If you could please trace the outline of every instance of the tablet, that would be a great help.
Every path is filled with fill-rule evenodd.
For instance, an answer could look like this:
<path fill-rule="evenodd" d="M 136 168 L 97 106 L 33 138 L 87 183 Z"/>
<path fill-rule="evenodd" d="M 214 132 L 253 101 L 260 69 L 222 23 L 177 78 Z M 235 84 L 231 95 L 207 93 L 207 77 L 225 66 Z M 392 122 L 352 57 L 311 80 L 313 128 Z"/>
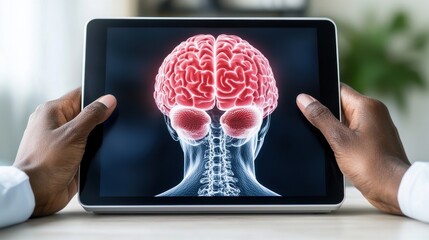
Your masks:
<path fill-rule="evenodd" d="M 336 117 L 340 118 L 337 37 L 335 24 L 330 19 L 304 19 L 270 18 L 262 19 L 206 18 L 134 18 L 130 19 L 96 19 L 87 23 L 84 64 L 82 108 L 105 94 L 113 94 L 119 103 L 111 117 L 90 134 L 80 170 L 79 196 L 82 206 L 89 211 L 108 213 L 113 212 L 323 212 L 337 210 L 344 198 L 344 179 L 337 165 L 332 152 L 322 134 L 306 120 L 294 102 L 298 93 L 307 93 L 317 98 L 331 110 Z"/>

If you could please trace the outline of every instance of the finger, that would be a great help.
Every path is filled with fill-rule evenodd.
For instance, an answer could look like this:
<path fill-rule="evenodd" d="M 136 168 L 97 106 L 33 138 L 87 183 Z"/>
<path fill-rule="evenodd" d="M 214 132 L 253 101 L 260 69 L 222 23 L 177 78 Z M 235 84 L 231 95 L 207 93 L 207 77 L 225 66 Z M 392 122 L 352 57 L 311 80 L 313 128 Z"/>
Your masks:
<path fill-rule="evenodd" d="M 81 100 L 82 92 L 81 87 L 79 87 L 71 91 L 59 98 L 59 100 L 66 101 L 73 103 L 71 106 L 74 110 L 79 111 L 80 111 L 81 105 Z"/>
<path fill-rule="evenodd" d="M 358 92 L 348 85 L 344 83 L 341 83 L 341 94 L 347 94 L 345 95 L 350 96 L 356 98 L 360 98 L 365 95 L 363 95 Z"/>
<path fill-rule="evenodd" d="M 57 100 L 58 103 L 61 108 L 61 112 L 65 115 L 66 121 L 69 121 L 73 119 L 80 113 L 81 109 L 81 95 L 82 97 L 81 87 L 79 87 L 64 95 Z"/>
<path fill-rule="evenodd" d="M 357 108 L 356 104 L 357 104 L 367 97 L 363 95 L 358 92 L 349 86 L 343 83 L 341 85 L 341 102 L 343 115 L 349 117 L 353 116 L 354 112 Z"/>
<path fill-rule="evenodd" d="M 111 95 L 105 95 L 87 106 L 72 120 L 63 126 L 69 134 L 75 137 L 75 138 L 86 139 L 91 131 L 99 124 L 105 121 L 112 113 L 116 106 L 117 102 L 115 97 Z"/>
<path fill-rule="evenodd" d="M 351 130 L 342 124 L 331 112 L 328 108 L 315 99 L 309 95 L 305 94 L 301 94 L 297 96 L 296 102 L 299 108 L 304 115 L 311 124 L 320 130 L 330 145 L 333 150 L 335 151 L 349 143 L 352 134 Z"/>

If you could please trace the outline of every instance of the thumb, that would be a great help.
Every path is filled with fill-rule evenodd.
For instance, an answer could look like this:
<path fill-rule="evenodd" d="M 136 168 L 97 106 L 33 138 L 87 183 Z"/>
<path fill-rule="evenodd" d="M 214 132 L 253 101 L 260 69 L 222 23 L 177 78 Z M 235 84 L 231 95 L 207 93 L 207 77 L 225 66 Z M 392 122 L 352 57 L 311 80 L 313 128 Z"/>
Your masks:
<path fill-rule="evenodd" d="M 77 138 L 81 138 L 86 139 L 92 130 L 99 124 L 107 120 L 112 113 L 115 108 L 117 103 L 116 98 L 112 95 L 106 95 L 101 97 L 92 103 L 87 106 L 72 120 L 68 123 L 65 127 L 70 129 L 73 135 Z"/>
<path fill-rule="evenodd" d="M 333 115 L 329 109 L 314 98 L 309 95 L 305 94 L 301 94 L 297 96 L 296 102 L 299 108 L 304 115 L 310 123 L 314 126 L 319 129 L 326 139 L 334 152 L 339 151 L 343 147 L 350 142 L 352 131 L 344 125 Z"/>

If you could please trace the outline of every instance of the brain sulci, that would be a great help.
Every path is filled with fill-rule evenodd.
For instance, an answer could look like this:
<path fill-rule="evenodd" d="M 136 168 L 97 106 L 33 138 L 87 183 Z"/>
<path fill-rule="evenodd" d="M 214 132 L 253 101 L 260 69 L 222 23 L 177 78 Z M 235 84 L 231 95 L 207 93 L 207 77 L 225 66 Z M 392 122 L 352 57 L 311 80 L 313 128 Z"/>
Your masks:
<path fill-rule="evenodd" d="M 176 106 L 190 107 L 206 111 L 216 107 L 224 112 L 231 109 L 251 106 L 260 109 L 264 117 L 271 113 L 277 107 L 278 93 L 274 76 L 268 60 L 262 53 L 240 37 L 233 35 L 220 35 L 216 38 L 211 35 L 196 35 L 179 44 L 164 60 L 159 69 L 155 82 L 154 98 L 157 106 L 163 114 L 168 116 L 172 108 Z"/>

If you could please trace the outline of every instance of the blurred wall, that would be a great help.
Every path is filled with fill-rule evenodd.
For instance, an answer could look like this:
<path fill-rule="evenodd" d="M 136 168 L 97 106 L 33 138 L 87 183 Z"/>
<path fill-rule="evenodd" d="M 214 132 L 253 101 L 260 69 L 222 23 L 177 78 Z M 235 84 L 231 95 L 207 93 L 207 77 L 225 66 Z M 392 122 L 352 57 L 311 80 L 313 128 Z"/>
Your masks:
<path fill-rule="evenodd" d="M 93 0 L 89 1 L 79 0 L 70 1 L 66 0 L 0 0 L 0 165 L 7 165 L 13 161 L 29 115 L 35 109 L 37 105 L 51 99 L 57 98 L 68 91 L 81 85 L 83 38 L 85 23 L 92 18 L 99 17 L 130 16 L 135 15 L 135 0 Z"/>
<path fill-rule="evenodd" d="M 326 16 L 358 24 L 363 21 L 368 11 L 374 11 L 381 20 L 383 20 L 390 16 L 395 10 L 402 9 L 406 10 L 410 15 L 412 24 L 416 27 L 420 29 L 424 28 L 429 29 L 429 16 L 428 12 L 429 6 L 429 1 L 425 0 L 362 0 L 325 0 L 321 1 L 313 0 L 310 6 L 310 15 L 315 16 Z M 410 91 L 408 94 L 408 108 L 406 112 L 401 112 L 393 102 L 389 99 L 384 99 L 377 96 L 373 96 L 385 102 L 389 109 L 400 134 L 409 159 L 412 161 L 429 161 L 429 53 L 423 65 L 428 67 L 423 68 L 425 73 L 428 89 L 424 91 Z"/>

